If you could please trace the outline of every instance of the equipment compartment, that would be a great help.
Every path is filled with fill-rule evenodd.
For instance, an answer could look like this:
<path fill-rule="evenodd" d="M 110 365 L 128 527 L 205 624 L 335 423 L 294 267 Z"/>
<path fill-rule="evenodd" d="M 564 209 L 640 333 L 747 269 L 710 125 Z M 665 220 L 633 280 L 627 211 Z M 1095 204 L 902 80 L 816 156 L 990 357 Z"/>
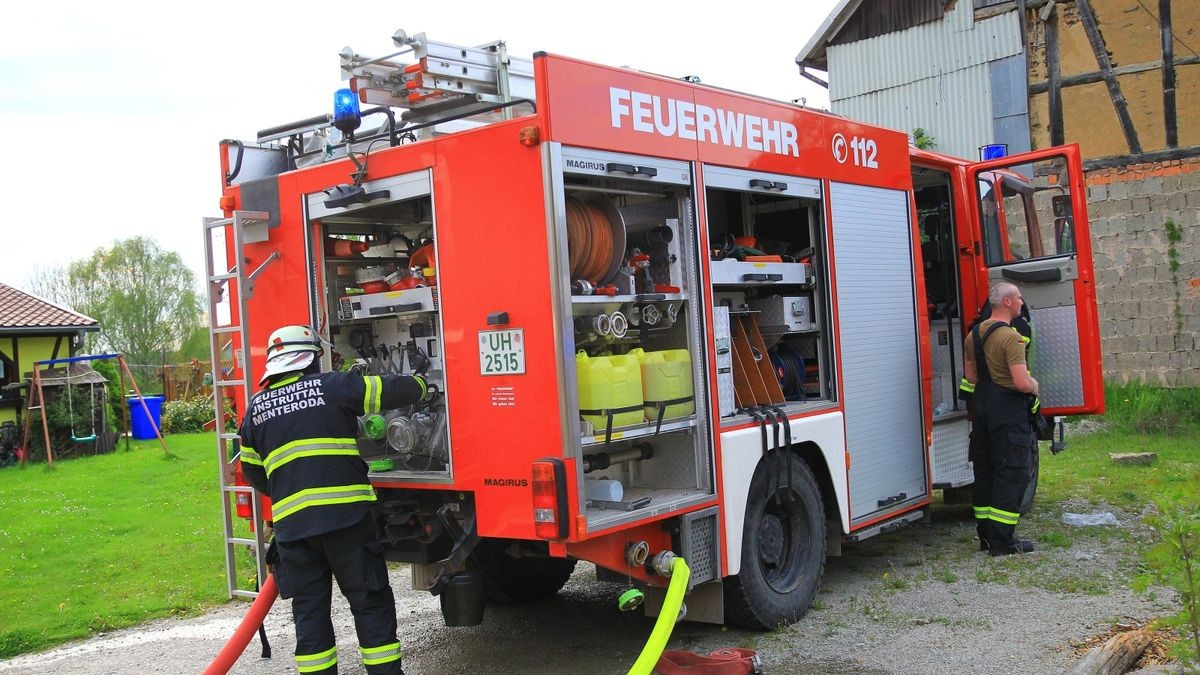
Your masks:
<path fill-rule="evenodd" d="M 705 195 L 709 237 L 709 268 L 715 306 L 728 314 L 729 332 L 716 335 L 718 342 L 728 340 L 728 363 L 718 375 L 718 399 L 725 402 L 732 398 L 734 406 L 724 402 L 719 409 L 725 424 L 740 423 L 753 416 L 743 411 L 760 406 L 780 407 L 791 415 L 807 405 L 827 405 L 835 399 L 831 336 L 825 325 L 829 310 L 828 283 L 825 272 L 828 264 L 822 217 L 821 187 L 817 180 L 705 165 Z M 726 346 L 716 344 L 718 355 Z"/>
<path fill-rule="evenodd" d="M 691 193 L 691 169 L 687 163 L 563 147 L 556 208 L 564 342 L 570 349 L 572 368 L 567 369 L 569 408 L 578 421 L 576 455 L 579 460 L 580 501 L 590 532 L 714 498 L 712 473 L 710 431 L 701 412 L 708 409 L 705 355 L 701 345 L 703 315 L 697 304 L 699 249 Z M 611 462 L 605 487 L 628 496 L 625 500 L 588 499 L 592 461 Z M 655 448 L 642 457 L 640 448 Z"/>
<path fill-rule="evenodd" d="M 388 191 L 404 196 L 401 200 L 350 208 L 328 208 L 324 192 L 308 196 L 308 211 L 317 237 L 324 288 L 314 290 L 312 298 L 325 300 L 327 311 L 316 314 L 329 317 L 329 325 L 322 328 L 328 342 L 325 368 L 371 375 L 421 374 L 436 393 L 430 402 L 400 410 L 382 410 L 359 418 L 358 446 L 374 477 L 447 482 L 451 477 L 451 451 L 445 394 L 445 379 L 431 189 L 426 174 L 411 174 L 389 180 Z"/>

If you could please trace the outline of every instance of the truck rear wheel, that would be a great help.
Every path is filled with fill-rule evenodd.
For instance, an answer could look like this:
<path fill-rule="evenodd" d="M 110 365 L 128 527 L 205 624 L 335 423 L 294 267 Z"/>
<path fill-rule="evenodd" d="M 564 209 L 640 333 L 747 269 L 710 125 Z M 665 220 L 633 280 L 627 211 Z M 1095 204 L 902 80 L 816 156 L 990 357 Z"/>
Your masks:
<path fill-rule="evenodd" d="M 473 554 L 481 566 L 488 599 L 504 604 L 517 604 L 546 598 L 554 595 L 564 586 L 574 570 L 577 561 L 573 559 L 549 557 L 545 545 L 534 551 L 536 543 L 494 539 L 480 541 Z M 511 552 L 521 552 L 521 557 L 513 556 Z"/>
<path fill-rule="evenodd" d="M 761 462 L 756 470 L 749 490 L 742 541 L 741 572 L 725 581 L 725 614 L 729 622 L 742 627 L 754 629 L 770 629 L 799 620 L 808 610 L 818 590 L 826 553 L 824 508 L 818 485 L 810 469 L 802 459 L 794 456 L 787 459 L 781 457 Z"/>

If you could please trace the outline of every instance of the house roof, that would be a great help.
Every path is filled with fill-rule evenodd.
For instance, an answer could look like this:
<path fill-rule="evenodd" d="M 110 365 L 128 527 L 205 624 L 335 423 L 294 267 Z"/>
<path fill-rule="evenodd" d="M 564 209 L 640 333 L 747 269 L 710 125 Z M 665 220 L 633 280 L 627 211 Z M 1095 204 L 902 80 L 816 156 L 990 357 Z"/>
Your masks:
<path fill-rule="evenodd" d="M 100 324 L 94 319 L 8 285 L 0 282 L 0 330 L 7 333 L 20 332 L 45 332 L 49 329 L 73 329 L 89 331 L 100 331 Z"/>
<path fill-rule="evenodd" d="M 863 0 L 840 0 L 836 7 L 832 10 L 818 29 L 795 58 L 796 63 L 802 66 L 807 65 L 820 64 L 824 66 L 827 42 L 840 31 L 850 17 L 857 11 Z"/>
<path fill-rule="evenodd" d="M 903 31 L 916 26 L 941 20 L 954 7 L 956 0 L 840 0 L 813 36 L 796 57 L 797 65 L 828 71 L 827 51 L 830 46 L 852 43 Z M 966 9 L 971 12 L 971 4 L 967 2 Z"/>

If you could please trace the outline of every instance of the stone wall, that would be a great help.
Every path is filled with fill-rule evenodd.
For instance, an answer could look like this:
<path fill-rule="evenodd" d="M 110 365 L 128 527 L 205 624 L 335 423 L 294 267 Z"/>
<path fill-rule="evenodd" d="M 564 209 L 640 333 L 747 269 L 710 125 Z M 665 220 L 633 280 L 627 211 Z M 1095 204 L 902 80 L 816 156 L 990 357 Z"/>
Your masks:
<path fill-rule="evenodd" d="M 1171 386 L 1200 386 L 1200 167 L 1200 157 L 1093 171 L 1087 174 L 1089 209 L 1099 311 L 1105 379 L 1121 382 L 1132 380 Z M 1172 271 L 1172 249 L 1178 266 Z"/>

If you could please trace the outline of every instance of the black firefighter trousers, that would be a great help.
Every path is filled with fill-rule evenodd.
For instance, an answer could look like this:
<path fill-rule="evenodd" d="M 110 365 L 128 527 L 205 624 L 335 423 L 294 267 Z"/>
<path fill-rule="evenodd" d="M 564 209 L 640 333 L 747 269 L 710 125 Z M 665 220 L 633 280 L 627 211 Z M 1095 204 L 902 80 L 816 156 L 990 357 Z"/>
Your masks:
<path fill-rule="evenodd" d="M 989 380 L 978 384 L 972 402 L 974 414 L 968 454 L 974 469 L 973 503 L 980 541 L 994 550 L 1011 550 L 1016 546 L 1015 529 L 1019 519 L 1021 501 L 1029 483 L 1034 439 L 1029 419 L 1028 405 L 1024 394 L 1007 389 Z"/>
<path fill-rule="evenodd" d="M 277 542 L 276 580 L 282 597 L 291 598 L 296 635 L 296 662 L 299 673 L 329 675 L 337 672 L 335 636 L 331 619 L 332 577 L 336 580 L 352 611 L 363 661 L 369 675 L 397 675 L 402 674 L 394 596 L 388 580 L 386 564 L 373 520 L 369 515 L 357 525 L 293 542 Z"/>

